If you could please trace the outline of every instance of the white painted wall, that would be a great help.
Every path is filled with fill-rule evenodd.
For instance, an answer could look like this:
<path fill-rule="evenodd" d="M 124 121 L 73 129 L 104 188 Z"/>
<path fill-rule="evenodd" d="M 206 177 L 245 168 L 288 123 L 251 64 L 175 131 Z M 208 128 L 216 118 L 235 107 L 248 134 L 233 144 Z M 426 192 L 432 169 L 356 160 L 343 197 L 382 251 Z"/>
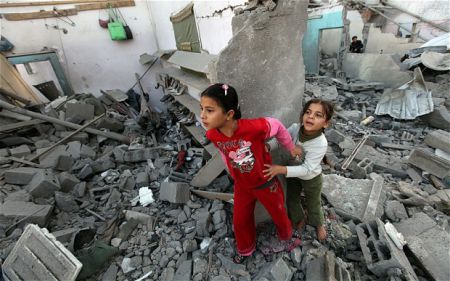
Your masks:
<path fill-rule="evenodd" d="M 120 9 L 126 21 L 133 31 L 134 39 L 129 41 L 112 41 L 109 37 L 108 30 L 101 28 L 98 24 L 99 17 L 104 18 L 106 14 L 104 11 L 86 11 L 70 17 L 77 25 L 73 26 L 55 18 L 47 19 L 19 21 L 9 21 L 0 18 L 1 34 L 10 40 L 15 46 L 14 53 L 38 52 L 46 47 L 57 50 L 59 57 L 73 88 L 76 93 L 90 92 L 96 95 L 100 95 L 100 89 L 121 89 L 125 91 L 135 83 L 135 73 L 143 74 L 147 67 L 139 64 L 139 56 L 144 53 L 152 54 L 158 50 L 176 49 L 173 29 L 169 17 L 186 6 L 190 1 L 179 0 L 169 1 L 135 0 L 136 7 L 124 7 Z M 196 0 L 193 5 L 203 49 L 212 54 L 217 54 L 225 47 L 232 36 L 231 25 L 232 12 L 229 8 L 222 13 L 212 16 L 213 12 L 231 6 L 243 5 L 244 0 L 210 1 Z M 31 63 L 34 73 L 26 76 L 23 68 L 19 68 L 31 85 L 55 79 L 48 64 Z M 17 12 L 27 12 L 53 9 L 47 5 L 38 7 L 4 8 L 0 13 Z M 142 82 L 145 90 L 153 92 L 155 70 L 159 67 L 158 63 Z M 50 26 L 55 25 L 68 30 L 67 34 Z M 152 100 L 156 105 L 161 92 L 153 96 Z M 74 7 L 71 5 L 59 5 L 59 9 Z"/>
<path fill-rule="evenodd" d="M 437 24 L 448 27 L 450 24 L 450 1 L 446 0 L 389 0 L 388 3 L 392 4 L 412 13 L 420 16 Z M 445 33 L 446 32 L 440 30 L 425 23 L 418 23 L 417 27 L 420 31 L 420 35 L 429 40 Z M 401 12 L 395 9 L 388 10 L 387 15 L 399 23 L 404 24 L 410 24 L 420 21 L 416 18 Z M 397 34 L 398 26 L 392 23 L 387 22 L 383 31 Z"/>

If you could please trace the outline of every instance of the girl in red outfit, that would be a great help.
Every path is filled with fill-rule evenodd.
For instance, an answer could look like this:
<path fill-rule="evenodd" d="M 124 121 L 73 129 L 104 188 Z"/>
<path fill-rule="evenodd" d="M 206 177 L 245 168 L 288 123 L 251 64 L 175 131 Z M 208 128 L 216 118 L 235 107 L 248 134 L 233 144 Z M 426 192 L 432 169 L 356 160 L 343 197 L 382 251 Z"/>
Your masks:
<path fill-rule="evenodd" d="M 264 165 L 273 163 L 271 157 L 265 146 L 265 140 L 273 136 L 294 156 L 300 155 L 300 151 L 294 145 L 288 132 L 281 122 L 273 118 L 241 119 L 241 113 L 238 106 L 238 97 L 234 88 L 225 84 L 218 83 L 210 86 L 201 93 L 201 120 L 207 131 L 206 136 L 218 147 L 234 181 L 234 210 L 233 223 L 238 252 L 233 259 L 235 263 L 241 263 L 254 252 L 256 245 L 256 232 L 254 216 L 254 211 L 256 200 L 260 201 L 271 216 L 276 226 L 278 235 L 284 249 L 290 251 L 300 244 L 300 239 L 292 238 L 292 228 L 284 204 L 284 195 L 281 185 L 276 177 L 269 181 L 263 174 Z"/>

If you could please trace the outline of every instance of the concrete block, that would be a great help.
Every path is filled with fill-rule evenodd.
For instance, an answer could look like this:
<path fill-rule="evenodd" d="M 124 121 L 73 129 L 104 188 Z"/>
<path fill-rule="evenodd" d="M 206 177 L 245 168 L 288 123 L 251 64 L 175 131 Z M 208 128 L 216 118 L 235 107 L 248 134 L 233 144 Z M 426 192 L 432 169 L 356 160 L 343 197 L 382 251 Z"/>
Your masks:
<path fill-rule="evenodd" d="M 60 185 L 58 180 L 51 170 L 41 170 L 35 174 L 33 178 L 30 183 L 25 187 L 31 195 L 35 198 L 43 197 L 45 198 L 52 197 L 55 191 L 60 190 Z"/>
<path fill-rule="evenodd" d="M 28 145 L 23 144 L 23 145 L 9 149 L 10 155 L 14 157 L 20 158 L 28 155 L 31 154 L 31 151 Z"/>
<path fill-rule="evenodd" d="M 94 105 L 90 104 L 78 103 L 66 103 L 66 120 L 70 121 L 74 119 L 72 118 L 76 118 L 81 117 L 82 120 L 90 120 L 94 118 L 94 112 L 95 108 Z"/>
<path fill-rule="evenodd" d="M 256 275 L 258 276 L 254 279 L 257 280 L 263 280 L 263 278 L 270 280 L 285 281 L 289 281 L 293 278 L 294 270 L 290 267 L 288 265 L 283 259 L 282 257 L 281 257 L 276 260 L 272 262 L 268 265 L 263 267 L 261 271 Z"/>
<path fill-rule="evenodd" d="M 346 281 L 353 281 L 351 271 L 352 267 L 351 263 L 347 263 L 343 261 L 339 258 L 335 256 L 334 252 L 330 251 L 325 252 L 319 251 L 309 256 L 311 260 L 306 263 L 306 280 L 323 280 Z"/>
<path fill-rule="evenodd" d="M 42 169 L 33 168 L 27 167 L 21 167 L 17 168 L 6 170 L 4 175 L 5 177 L 5 182 L 11 184 L 24 185 L 29 183 L 37 172 L 42 171 Z"/>
<path fill-rule="evenodd" d="M 173 281 L 178 281 L 191 280 L 192 272 L 192 260 L 187 260 L 183 262 L 182 262 L 176 271 L 175 274 Z"/>
<path fill-rule="evenodd" d="M 365 158 L 358 162 L 354 169 L 352 174 L 354 178 L 359 179 L 367 178 L 367 177 L 373 170 L 373 162 L 369 159 L 367 158 Z"/>
<path fill-rule="evenodd" d="M 157 150 L 153 148 L 144 148 L 146 149 L 141 149 L 129 151 L 124 152 L 123 156 L 123 160 L 126 162 L 130 162 L 134 163 L 138 162 L 147 161 L 147 159 L 153 159 L 151 160 L 158 158 L 159 155 Z"/>
<path fill-rule="evenodd" d="M 93 175 L 94 175 L 94 171 L 93 167 L 89 164 L 86 164 L 79 172 L 77 175 L 78 178 L 82 180 L 83 180 Z"/>
<path fill-rule="evenodd" d="M 0 149 L 0 157 L 6 157 L 10 156 L 10 153 L 8 148 L 2 148 L 4 149 Z"/>
<path fill-rule="evenodd" d="M 392 157 L 388 155 L 382 153 L 378 151 L 374 148 L 367 145 L 363 145 L 356 155 L 355 159 L 360 161 L 366 158 L 370 159 L 373 163 L 373 168 L 382 171 L 385 173 L 389 173 L 400 178 L 404 178 L 407 177 L 407 173 L 403 168 L 403 160 L 398 157 Z"/>
<path fill-rule="evenodd" d="M 11 201 L 7 201 L 3 204 L 0 204 L 0 217 L 3 217 L 7 219 L 19 219 L 27 218 L 20 225 L 24 225 L 28 223 L 34 223 L 40 226 L 45 227 L 53 209 L 53 206 L 49 205 L 37 205 L 31 202 Z"/>
<path fill-rule="evenodd" d="M 362 221 L 366 218 L 381 217 L 384 210 L 383 205 L 386 195 L 383 186 L 383 181 L 381 177 L 373 174 L 371 174 L 372 179 L 351 179 L 335 175 L 324 175 L 322 193 L 331 205 L 350 218 L 357 218 Z"/>
<path fill-rule="evenodd" d="M 74 159 L 72 158 L 70 154 L 67 150 L 67 146 L 65 145 L 60 145 L 56 147 L 51 151 L 40 157 L 39 160 L 40 165 L 44 168 L 53 168 L 64 171 L 70 170 L 73 164 Z M 40 153 L 43 150 L 39 149 L 36 153 Z"/>
<path fill-rule="evenodd" d="M 359 224 L 356 228 L 357 234 L 367 267 L 370 271 L 379 277 L 384 277 L 387 275 L 387 271 L 391 268 L 401 268 L 403 275 L 407 281 L 419 281 L 404 252 L 396 247 L 394 243 L 389 237 L 385 230 L 383 222 L 377 218 L 375 221 Z"/>
<path fill-rule="evenodd" d="M 450 254 L 450 234 L 440 226 L 436 224 L 436 222 L 424 213 L 420 212 L 413 215 L 413 217 L 394 224 L 396 228 L 404 237 L 408 244 L 406 245 L 415 257 L 430 275 L 432 280 L 447 280 L 450 275 Z"/>
<path fill-rule="evenodd" d="M 147 173 L 145 172 L 141 172 L 137 174 L 136 177 L 135 184 L 136 182 L 136 188 L 139 188 L 144 187 L 149 185 L 149 178 Z"/>
<path fill-rule="evenodd" d="M 32 200 L 32 196 L 25 190 L 18 190 L 20 191 L 13 192 L 8 194 L 4 201 L 16 201 L 29 202 Z"/>
<path fill-rule="evenodd" d="M 78 205 L 71 194 L 69 194 L 61 192 L 55 192 L 55 195 L 54 195 L 56 206 L 62 211 L 70 213 L 79 211 L 79 207 Z"/>
<path fill-rule="evenodd" d="M 82 265 L 70 251 L 68 250 L 45 229 L 41 229 L 35 225 L 28 225 L 22 235 L 19 239 L 3 265 L 3 270 L 7 280 L 13 281 L 26 280 L 70 281 L 75 281 L 82 267 Z"/>
<path fill-rule="evenodd" d="M 61 190 L 63 192 L 70 192 L 73 188 L 74 186 L 80 182 L 80 180 L 72 174 L 71 174 L 67 172 L 63 172 L 58 175 L 58 179 L 60 184 Z"/>
<path fill-rule="evenodd" d="M 112 169 L 113 169 L 117 166 L 116 165 L 114 161 L 113 162 L 111 158 L 107 157 L 108 158 L 97 159 L 99 160 L 94 161 L 91 165 L 93 169 L 94 173 L 100 173 L 107 170 Z"/>
<path fill-rule="evenodd" d="M 191 182 L 191 185 L 195 187 L 205 187 L 209 185 L 212 181 L 220 175 L 225 168 L 225 165 L 222 158 L 221 157 L 219 152 L 216 152 L 212 157 L 197 173 L 193 178 Z"/>
<path fill-rule="evenodd" d="M 81 147 L 80 156 L 83 158 L 88 158 L 95 159 L 96 157 L 96 151 L 91 147 L 87 145 L 82 145 Z"/>
<path fill-rule="evenodd" d="M 198 214 L 196 220 L 196 232 L 199 237 L 209 237 L 210 235 L 210 230 L 212 219 L 211 214 L 207 211 L 205 211 Z"/>
<path fill-rule="evenodd" d="M 422 117 L 430 126 L 436 128 L 445 130 L 450 128 L 450 113 L 445 106 L 440 106 L 436 108 L 435 108 L 433 112 L 430 113 L 423 116 Z"/>
<path fill-rule="evenodd" d="M 189 201 L 190 197 L 190 189 L 189 185 L 185 183 L 175 182 L 164 182 L 161 184 L 160 191 L 160 200 L 167 201 L 173 203 L 185 203 Z"/>
<path fill-rule="evenodd" d="M 441 157 L 439 157 L 428 151 L 424 149 L 417 148 L 413 150 L 409 156 L 408 162 L 413 165 L 436 176 L 441 179 L 445 177 L 450 169 L 450 161 L 447 160 Z"/>
<path fill-rule="evenodd" d="M 447 152 L 448 153 L 450 153 L 450 133 L 442 130 L 435 130 L 427 135 L 424 140 L 426 144 L 434 148 L 437 148 Z"/>
<path fill-rule="evenodd" d="M 398 222 L 403 219 L 407 219 L 408 215 L 404 206 L 402 203 L 396 200 L 391 200 L 393 201 L 387 201 L 386 204 L 385 209 L 385 213 L 389 220 L 393 222 Z"/>
<path fill-rule="evenodd" d="M 78 140 L 76 141 L 72 141 L 67 144 L 66 150 L 72 158 L 76 159 L 74 160 L 80 159 L 81 155 L 81 150 L 82 144 Z"/>

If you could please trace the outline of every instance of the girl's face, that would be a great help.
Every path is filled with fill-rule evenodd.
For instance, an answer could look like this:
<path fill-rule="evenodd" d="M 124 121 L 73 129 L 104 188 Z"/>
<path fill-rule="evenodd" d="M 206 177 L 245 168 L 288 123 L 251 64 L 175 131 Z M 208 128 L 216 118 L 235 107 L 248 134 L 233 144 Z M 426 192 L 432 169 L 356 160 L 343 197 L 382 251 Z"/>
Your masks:
<path fill-rule="evenodd" d="M 322 105 L 318 103 L 311 103 L 305 113 L 302 117 L 302 122 L 304 129 L 305 133 L 308 133 L 313 134 L 323 129 L 323 128 L 327 128 L 329 124 L 329 122 L 326 117 L 327 117 L 325 113 Z"/>
<path fill-rule="evenodd" d="M 223 108 L 219 106 L 219 104 L 213 99 L 209 97 L 203 96 L 205 97 L 201 97 L 200 104 L 201 112 L 200 116 L 202 123 L 207 130 L 218 128 L 219 129 L 225 126 L 228 121 L 232 120 L 233 115 L 233 111 L 231 110 L 227 113 L 225 113 Z"/>

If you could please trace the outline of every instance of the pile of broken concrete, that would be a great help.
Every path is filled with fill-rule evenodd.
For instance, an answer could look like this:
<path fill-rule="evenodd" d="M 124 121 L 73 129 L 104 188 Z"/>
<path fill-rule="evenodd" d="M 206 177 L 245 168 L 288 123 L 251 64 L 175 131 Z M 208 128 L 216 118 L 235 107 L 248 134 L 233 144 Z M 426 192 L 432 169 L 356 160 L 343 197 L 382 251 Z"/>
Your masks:
<path fill-rule="evenodd" d="M 127 100 L 116 100 L 107 106 L 107 118 L 96 123 L 97 130 L 114 131 L 132 141 L 128 143 L 90 132 L 80 132 L 61 142 L 72 133 L 63 126 L 41 123 L 32 128 L 12 129 L 0 139 L 0 181 L 0 255 L 5 276 L 11 280 L 29 280 L 52 274 L 56 280 L 94 279 L 101 280 L 403 280 L 446 280 L 450 276 L 449 265 L 450 163 L 450 131 L 431 128 L 422 118 L 405 121 L 394 121 L 388 116 L 374 116 L 382 87 L 377 83 L 354 81 L 340 82 L 331 78 L 314 76 L 307 79 L 306 96 L 326 98 L 336 103 L 337 114 L 332 126 L 326 133 L 330 146 L 324 165 L 323 205 L 329 238 L 321 244 L 315 239 L 315 229 L 307 225 L 302 234 L 302 245 L 289 253 L 280 252 L 264 255 L 260 250 L 261 246 L 276 241 L 275 227 L 271 222 L 258 224 L 258 249 L 245 265 L 234 264 L 231 258 L 235 251 L 232 227 L 232 184 L 228 175 L 224 173 L 205 188 L 209 192 L 205 199 L 190 187 L 190 181 L 205 162 L 204 148 L 189 137 L 180 122 L 191 115 L 173 100 L 168 113 L 161 113 L 152 126 L 145 126 L 116 103 Z M 88 101 L 81 94 L 72 99 L 53 104 L 46 115 L 57 116 L 73 124 L 87 123 L 104 112 L 106 102 Z M 446 98 L 440 103 L 449 104 L 450 99 Z M 371 120 L 360 122 L 370 116 Z"/>

